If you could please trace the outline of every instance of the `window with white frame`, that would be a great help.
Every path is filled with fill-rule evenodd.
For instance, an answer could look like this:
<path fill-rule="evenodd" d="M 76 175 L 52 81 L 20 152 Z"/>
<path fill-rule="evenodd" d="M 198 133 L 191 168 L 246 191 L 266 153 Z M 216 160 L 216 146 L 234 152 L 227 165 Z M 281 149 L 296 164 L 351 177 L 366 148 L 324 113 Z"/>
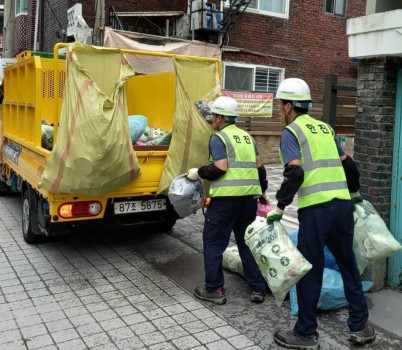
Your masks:
<path fill-rule="evenodd" d="M 247 8 L 247 11 L 254 11 L 259 13 L 277 17 L 285 18 L 289 18 L 289 4 L 290 0 L 251 0 Z M 242 0 L 226 0 L 226 6 L 237 3 Z"/>
<path fill-rule="evenodd" d="M 270 92 L 275 93 L 284 76 L 284 69 L 275 67 L 253 65 L 229 62 L 224 62 L 224 68 L 223 87 L 225 90 L 238 91 L 247 91 Z"/>
<path fill-rule="evenodd" d="M 346 6 L 346 0 L 326 0 L 325 3 L 325 12 L 340 16 L 345 16 Z"/>
<path fill-rule="evenodd" d="M 28 14 L 28 0 L 16 0 L 15 3 L 15 15 L 24 15 Z"/>

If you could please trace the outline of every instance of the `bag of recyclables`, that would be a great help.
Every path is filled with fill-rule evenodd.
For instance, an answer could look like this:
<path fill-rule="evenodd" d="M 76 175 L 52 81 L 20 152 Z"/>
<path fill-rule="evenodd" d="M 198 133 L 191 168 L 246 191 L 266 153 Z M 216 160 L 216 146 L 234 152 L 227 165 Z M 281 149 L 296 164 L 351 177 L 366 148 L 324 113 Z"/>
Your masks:
<path fill-rule="evenodd" d="M 267 225 L 266 218 L 258 217 L 246 230 L 245 240 L 253 255 L 261 272 L 274 296 L 278 307 L 280 307 L 291 287 L 295 285 L 312 267 L 312 266 L 302 255 L 296 248 L 283 225 L 277 220 L 273 224 Z"/>
<path fill-rule="evenodd" d="M 175 178 L 172 182 L 169 188 L 168 195 L 170 201 L 174 209 L 181 219 L 194 213 L 203 206 L 204 202 L 204 184 L 202 178 L 194 181 L 187 178 L 187 174 L 182 174 Z"/>
<path fill-rule="evenodd" d="M 355 226 L 353 246 L 360 272 L 362 273 L 366 266 L 373 263 L 378 260 L 385 258 L 401 250 L 402 250 L 400 243 L 396 240 L 388 229 L 385 223 L 370 202 L 363 200 L 364 201 L 355 204 L 354 218 Z"/>
<path fill-rule="evenodd" d="M 322 287 L 317 309 L 324 310 L 335 310 L 349 306 L 345 296 L 343 281 L 340 272 L 329 268 L 324 267 L 323 276 Z M 291 315 L 296 316 L 298 313 L 298 304 L 297 297 L 296 286 L 293 286 L 290 291 L 290 297 Z M 371 281 L 362 281 L 362 288 L 363 292 L 367 292 L 371 288 L 373 284 Z"/>

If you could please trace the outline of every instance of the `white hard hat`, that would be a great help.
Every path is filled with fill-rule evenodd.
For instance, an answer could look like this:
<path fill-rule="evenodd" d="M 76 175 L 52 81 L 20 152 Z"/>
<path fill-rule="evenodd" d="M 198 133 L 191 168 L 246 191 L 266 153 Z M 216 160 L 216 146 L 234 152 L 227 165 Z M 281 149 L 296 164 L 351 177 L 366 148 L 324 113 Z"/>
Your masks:
<path fill-rule="evenodd" d="M 233 118 L 237 118 L 239 115 L 239 110 L 237 102 L 232 98 L 227 96 L 219 96 L 213 103 L 211 107 L 211 111 L 214 113 L 225 116 Z"/>
<path fill-rule="evenodd" d="M 302 101 L 311 102 L 311 95 L 309 87 L 305 81 L 301 79 L 295 78 L 289 78 L 282 81 L 279 86 L 276 94 L 276 98 L 289 101 Z M 298 105 L 296 102 L 295 104 L 297 107 Z"/>

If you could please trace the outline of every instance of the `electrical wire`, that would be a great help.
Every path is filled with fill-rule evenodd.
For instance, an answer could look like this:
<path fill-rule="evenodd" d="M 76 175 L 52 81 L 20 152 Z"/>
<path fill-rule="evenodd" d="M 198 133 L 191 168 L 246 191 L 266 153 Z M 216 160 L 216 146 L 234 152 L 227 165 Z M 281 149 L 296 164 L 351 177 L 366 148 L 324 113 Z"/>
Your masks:
<path fill-rule="evenodd" d="M 49 0 L 47 0 L 47 3 L 50 8 L 50 9 L 52 13 L 59 25 L 60 29 L 64 29 L 63 28 L 54 11 L 51 4 L 50 4 Z"/>

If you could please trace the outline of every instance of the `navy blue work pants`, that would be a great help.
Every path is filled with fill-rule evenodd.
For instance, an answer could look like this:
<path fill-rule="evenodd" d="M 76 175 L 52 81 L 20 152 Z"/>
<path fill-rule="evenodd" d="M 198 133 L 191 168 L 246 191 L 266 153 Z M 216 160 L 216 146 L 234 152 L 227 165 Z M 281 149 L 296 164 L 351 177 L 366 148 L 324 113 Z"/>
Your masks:
<path fill-rule="evenodd" d="M 253 256 L 244 239 L 246 227 L 256 219 L 257 201 L 253 196 L 244 196 L 242 197 L 213 197 L 209 206 L 206 211 L 203 235 L 204 263 L 205 277 L 205 286 L 207 290 L 212 291 L 224 286 L 224 278 L 222 264 L 224 251 L 228 247 L 232 230 L 233 230 L 242 262 L 245 280 L 252 291 L 261 292 L 266 290 L 266 282 L 261 274 Z"/>
<path fill-rule="evenodd" d="M 313 267 L 296 285 L 299 309 L 297 322 L 294 329 L 297 334 L 304 335 L 311 335 L 315 333 L 317 328 L 316 312 L 322 286 L 324 263 L 324 246 L 327 245 L 338 265 L 344 284 L 345 295 L 349 305 L 349 316 L 347 323 L 351 331 L 361 331 L 365 326 L 368 319 L 368 310 L 365 297 L 362 289 L 362 285 L 353 250 L 354 221 L 351 201 L 343 200 L 334 200 L 317 206 L 308 207 L 299 210 L 299 227 L 297 248 Z"/>

